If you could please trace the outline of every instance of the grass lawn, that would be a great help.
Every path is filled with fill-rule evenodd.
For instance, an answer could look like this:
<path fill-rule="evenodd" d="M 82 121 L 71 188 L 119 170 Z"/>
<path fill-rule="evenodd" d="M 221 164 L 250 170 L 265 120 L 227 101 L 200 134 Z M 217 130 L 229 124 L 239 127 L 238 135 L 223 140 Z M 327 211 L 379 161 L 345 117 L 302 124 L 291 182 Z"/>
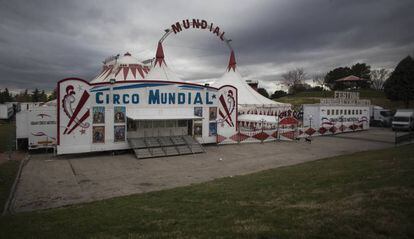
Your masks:
<path fill-rule="evenodd" d="M 1 121 L 0 124 L 0 152 L 5 152 L 11 149 L 9 148 L 12 147 L 14 151 L 15 147 L 15 133 L 16 135 L 15 123 L 14 121 L 10 123 L 6 121 Z"/>
<path fill-rule="evenodd" d="M 5 204 L 8 198 L 10 191 L 18 170 L 20 161 L 12 160 L 11 161 L 7 161 L 3 163 L 0 163 L 0 212 L 2 212 Z"/>
<path fill-rule="evenodd" d="M 168 190 L 117 198 L 63 208 L 19 214 L 0 218 L 0 238 L 197 238 L 414 238 L 414 149 L 413 145 L 383 150 L 364 152 L 325 159 L 293 166 L 279 168 L 248 175 L 224 178 L 205 183 Z"/>

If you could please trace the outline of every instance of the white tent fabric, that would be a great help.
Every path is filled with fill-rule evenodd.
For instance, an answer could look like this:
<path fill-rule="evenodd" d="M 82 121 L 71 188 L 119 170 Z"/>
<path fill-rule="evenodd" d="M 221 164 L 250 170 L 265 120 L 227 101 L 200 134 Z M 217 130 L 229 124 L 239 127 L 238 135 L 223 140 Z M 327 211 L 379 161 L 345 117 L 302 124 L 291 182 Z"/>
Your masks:
<path fill-rule="evenodd" d="M 150 70 L 148 66 L 142 64 L 138 59 L 134 57 L 128 52 L 121 57 L 117 56 L 111 60 L 104 63 L 103 68 L 100 74 L 94 78 L 91 82 L 92 83 L 110 82 L 111 79 L 115 79 L 115 81 L 121 81 L 140 80 L 144 79 Z"/>
<path fill-rule="evenodd" d="M 182 110 L 178 115 L 177 113 L 177 109 L 175 108 L 162 108 L 158 109 L 154 108 L 130 108 L 132 109 L 128 109 L 126 113 L 127 117 L 136 120 L 157 120 L 190 119 L 204 119 L 201 117 L 195 116 L 193 110 Z"/>
<path fill-rule="evenodd" d="M 277 124 L 278 120 L 278 117 L 276 116 L 261 115 L 247 114 L 243 114 L 238 116 L 238 121 L 245 122 L 259 122 L 263 121 L 263 123 L 268 123 Z"/>
<path fill-rule="evenodd" d="M 228 71 L 220 78 L 213 83 L 212 86 L 218 88 L 224 85 L 231 85 L 237 88 L 238 92 L 238 105 L 243 107 L 244 106 L 253 106 L 265 108 L 280 107 L 286 107 L 286 108 L 290 107 L 290 104 L 281 103 L 269 99 L 263 96 L 256 91 L 245 82 L 240 74 L 237 69 L 233 70 Z"/>
<path fill-rule="evenodd" d="M 146 77 L 146 80 L 155 80 L 166 81 L 181 82 L 185 82 L 179 78 L 176 74 L 176 73 L 171 70 L 167 65 L 165 62 L 163 48 L 161 42 L 159 42 L 157 48 L 156 57 L 150 72 L 149 73 Z"/>

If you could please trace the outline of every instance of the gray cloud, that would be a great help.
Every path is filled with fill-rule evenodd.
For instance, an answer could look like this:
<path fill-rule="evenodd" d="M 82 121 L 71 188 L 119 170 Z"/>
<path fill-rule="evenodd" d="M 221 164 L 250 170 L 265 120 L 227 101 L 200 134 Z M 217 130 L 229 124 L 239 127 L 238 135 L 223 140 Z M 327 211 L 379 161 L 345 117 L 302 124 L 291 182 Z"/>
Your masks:
<path fill-rule="evenodd" d="M 407 0 L 394 1 L 378 0 L 352 1 L 324 0 L 308 1 L 302 0 L 290 1 L 108 1 L 1 1 L 0 18 L 0 87 L 52 89 L 58 80 L 73 76 L 90 79 L 99 72 L 102 60 L 110 55 L 129 51 L 140 59 L 146 59 L 154 56 L 157 42 L 165 29 L 175 22 L 184 19 L 195 17 L 216 23 L 226 32 L 226 36 L 232 39 L 240 71 L 248 79 L 259 79 L 270 91 L 279 87 L 277 81 L 282 73 L 295 67 L 303 67 L 310 73 L 327 71 L 335 67 L 347 65 L 362 61 L 376 67 L 393 68 L 405 55 L 414 53 L 414 33 L 411 29 L 414 24 L 412 13 L 414 2 Z M 224 71 L 228 61 L 229 53 L 225 45 L 210 33 L 194 30 L 190 30 L 169 37 L 164 44 L 167 64 L 183 78 L 187 80 L 201 81 L 219 77 Z"/>

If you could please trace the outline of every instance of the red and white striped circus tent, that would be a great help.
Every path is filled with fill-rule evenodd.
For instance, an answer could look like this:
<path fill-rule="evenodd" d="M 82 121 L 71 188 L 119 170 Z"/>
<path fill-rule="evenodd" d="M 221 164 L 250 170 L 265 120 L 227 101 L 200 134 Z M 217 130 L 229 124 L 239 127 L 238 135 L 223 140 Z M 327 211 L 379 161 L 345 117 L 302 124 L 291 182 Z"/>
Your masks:
<path fill-rule="evenodd" d="M 134 57 L 128 52 L 121 56 L 116 56 L 109 59 L 105 61 L 101 71 L 98 76 L 95 77 L 90 83 L 95 83 L 108 82 L 112 79 L 115 79 L 115 81 L 123 81 L 140 80 L 144 79 L 150 70 L 149 66 L 142 64 L 138 59 Z"/>
<path fill-rule="evenodd" d="M 248 122 L 257 122 L 264 121 L 271 124 L 276 124 L 278 119 L 277 117 L 280 113 L 291 109 L 291 105 L 274 101 L 263 96 L 256 91 L 243 79 L 236 66 L 236 62 L 234 53 L 232 50 L 230 57 L 229 63 L 226 71 L 222 77 L 217 79 L 212 85 L 214 87 L 219 87 L 225 85 L 232 85 L 236 87 L 238 91 L 238 113 L 239 111 L 238 121 L 243 125 Z"/>
<path fill-rule="evenodd" d="M 171 70 L 167 65 L 164 58 L 164 54 L 162 44 L 160 41 L 157 48 L 155 61 L 153 62 L 151 70 L 146 77 L 146 80 L 160 80 L 164 81 L 181 82 L 185 82 L 179 78 L 176 73 Z"/>

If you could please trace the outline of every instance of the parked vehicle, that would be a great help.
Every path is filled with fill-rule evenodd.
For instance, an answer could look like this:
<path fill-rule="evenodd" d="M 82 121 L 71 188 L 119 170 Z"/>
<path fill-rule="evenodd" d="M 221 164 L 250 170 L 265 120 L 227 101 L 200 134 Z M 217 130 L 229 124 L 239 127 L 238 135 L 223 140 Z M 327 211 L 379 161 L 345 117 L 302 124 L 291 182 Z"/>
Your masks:
<path fill-rule="evenodd" d="M 380 106 L 372 105 L 370 108 L 370 125 L 373 126 L 385 127 L 389 127 L 391 126 L 393 114 L 391 110 L 385 109 Z"/>
<path fill-rule="evenodd" d="M 392 129 L 395 130 L 413 130 L 414 128 L 414 109 L 398 109 L 393 118 L 392 125 Z"/>

